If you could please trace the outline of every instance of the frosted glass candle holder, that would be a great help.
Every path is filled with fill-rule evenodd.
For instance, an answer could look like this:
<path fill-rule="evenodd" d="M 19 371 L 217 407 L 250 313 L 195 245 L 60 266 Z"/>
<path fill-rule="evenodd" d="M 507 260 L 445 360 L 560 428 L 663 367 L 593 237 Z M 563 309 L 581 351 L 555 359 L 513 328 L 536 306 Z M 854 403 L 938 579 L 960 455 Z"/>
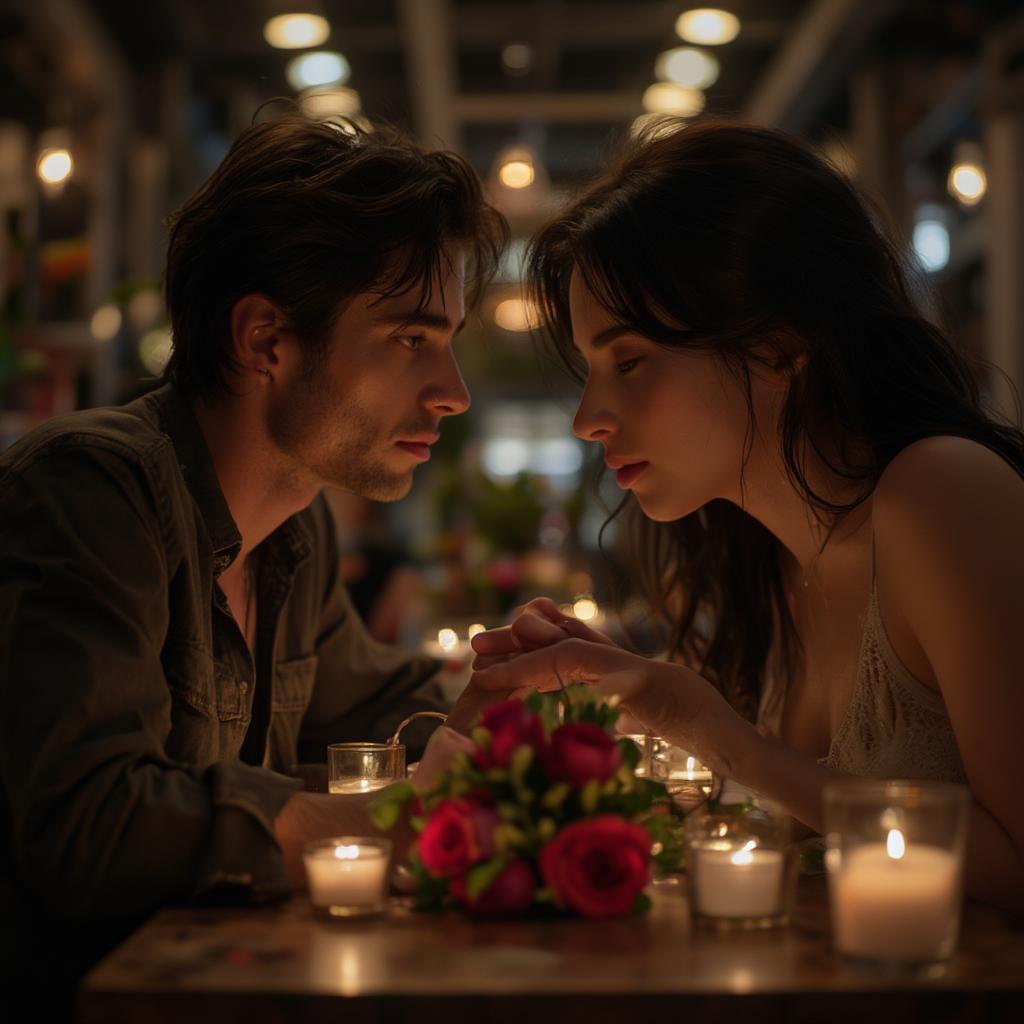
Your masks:
<path fill-rule="evenodd" d="M 836 951 L 846 958 L 866 965 L 900 970 L 924 968 L 945 962 L 955 950 L 961 912 L 963 863 L 970 804 L 970 792 L 962 785 L 921 781 L 863 780 L 832 783 L 825 788 L 826 864 L 829 884 L 833 940 Z"/>
<path fill-rule="evenodd" d="M 313 841 L 304 847 L 303 858 L 307 879 L 310 903 L 323 916 L 340 918 L 365 916 L 381 912 L 386 905 L 387 893 L 388 867 L 392 844 L 389 839 L 345 836 Z"/>
<path fill-rule="evenodd" d="M 373 792 L 406 777 L 406 747 L 402 744 L 360 743 L 338 743 L 327 746 L 328 764 L 328 791 L 332 794 L 357 794 Z"/>
<path fill-rule="evenodd" d="M 684 833 L 690 910 L 695 923 L 723 930 L 768 928 L 788 923 L 791 911 L 796 874 L 796 855 L 788 843 L 788 823 L 760 809 L 746 812 L 732 811 L 692 814 L 687 818 Z"/>

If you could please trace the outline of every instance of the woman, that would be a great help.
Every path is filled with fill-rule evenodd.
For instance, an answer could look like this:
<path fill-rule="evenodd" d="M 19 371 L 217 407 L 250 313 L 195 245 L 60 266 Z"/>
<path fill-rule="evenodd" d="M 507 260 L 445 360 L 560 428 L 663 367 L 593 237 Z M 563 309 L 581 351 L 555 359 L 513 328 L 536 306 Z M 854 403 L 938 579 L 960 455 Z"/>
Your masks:
<path fill-rule="evenodd" d="M 525 684 L 551 690 L 562 680 L 585 681 L 622 696 L 625 708 L 652 731 L 697 754 L 717 771 L 782 803 L 811 828 L 821 829 L 823 785 L 845 775 L 965 780 L 974 798 L 966 875 L 969 893 L 994 904 L 1024 909 L 1024 762 L 1016 753 L 1024 696 L 1024 436 L 984 413 L 970 368 L 939 331 L 915 311 L 898 258 L 847 181 L 803 143 L 773 130 L 708 122 L 639 144 L 537 237 L 530 260 L 531 285 L 558 353 L 586 380 L 573 430 L 604 448 L 605 461 L 643 518 L 636 537 L 651 602 L 672 628 L 669 663 L 628 654 L 542 599 L 528 606 L 511 627 L 477 636 L 474 686 L 489 691 Z"/>

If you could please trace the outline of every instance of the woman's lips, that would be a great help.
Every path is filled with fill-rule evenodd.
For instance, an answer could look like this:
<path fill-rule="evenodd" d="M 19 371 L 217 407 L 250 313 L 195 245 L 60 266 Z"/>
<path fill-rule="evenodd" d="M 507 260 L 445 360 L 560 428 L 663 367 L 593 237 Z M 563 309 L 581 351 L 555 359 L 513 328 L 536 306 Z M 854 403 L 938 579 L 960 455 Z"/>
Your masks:
<path fill-rule="evenodd" d="M 631 487 L 648 466 L 650 462 L 645 461 L 624 465 L 616 471 L 616 479 L 619 487 L 623 489 L 627 489 Z"/>
<path fill-rule="evenodd" d="M 416 458 L 422 461 L 430 460 L 430 448 L 428 444 L 424 443 L 404 441 L 400 441 L 396 443 L 398 447 L 411 454 Z"/>

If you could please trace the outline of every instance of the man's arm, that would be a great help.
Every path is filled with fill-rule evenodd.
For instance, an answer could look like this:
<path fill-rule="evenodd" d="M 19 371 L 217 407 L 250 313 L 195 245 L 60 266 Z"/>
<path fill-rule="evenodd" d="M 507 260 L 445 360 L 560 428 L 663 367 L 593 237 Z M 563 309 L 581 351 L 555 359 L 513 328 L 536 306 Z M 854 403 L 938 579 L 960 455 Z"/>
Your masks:
<path fill-rule="evenodd" d="M 0 777 L 10 808 L 12 850 L 20 880 L 56 911 L 70 916 L 142 914 L 168 902 L 213 895 L 224 885 L 244 885 L 254 898 L 283 896 L 289 889 L 273 821 L 293 794 L 295 783 L 274 773 L 235 762 L 212 765 L 201 774 L 167 756 L 164 745 L 172 724 L 172 703 L 159 655 L 169 624 L 168 595 L 176 568 L 168 559 L 163 507 L 142 466 L 123 453 L 92 445 L 56 445 L 23 469 L 10 470 L 0 483 Z"/>
<path fill-rule="evenodd" d="M 404 718 L 416 711 L 429 710 L 447 712 L 449 706 L 434 679 L 440 665 L 436 660 L 378 642 L 369 633 L 353 605 L 339 572 L 339 560 L 333 522 L 322 498 L 312 505 L 316 535 L 315 557 L 323 558 L 327 567 L 316 653 L 319 659 L 316 683 L 299 738 L 299 761 L 323 762 L 327 743 L 351 741 L 387 741 Z M 437 722 L 415 723 L 401 735 L 411 760 L 417 758 Z"/>

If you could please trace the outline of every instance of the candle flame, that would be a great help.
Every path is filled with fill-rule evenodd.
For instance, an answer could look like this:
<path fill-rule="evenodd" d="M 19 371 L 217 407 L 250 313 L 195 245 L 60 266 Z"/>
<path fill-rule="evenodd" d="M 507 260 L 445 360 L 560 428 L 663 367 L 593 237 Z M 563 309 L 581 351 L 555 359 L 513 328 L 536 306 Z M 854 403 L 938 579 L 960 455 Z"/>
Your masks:
<path fill-rule="evenodd" d="M 359 855 L 359 847 L 355 845 L 342 845 L 335 848 L 334 854 L 337 859 L 346 860 L 357 859 Z"/>
<path fill-rule="evenodd" d="M 905 841 L 902 832 L 898 829 L 893 829 L 888 832 L 886 843 L 887 852 L 889 857 L 894 860 L 898 860 L 904 857 L 905 851 Z"/>
<path fill-rule="evenodd" d="M 572 606 L 572 610 L 575 617 L 582 621 L 589 621 L 595 619 L 599 612 L 599 608 L 596 602 L 592 599 L 588 597 L 581 597 L 576 600 Z"/>
<path fill-rule="evenodd" d="M 692 777 L 694 770 L 695 770 L 696 760 L 693 756 L 688 756 L 686 764 L 686 769 L 688 777 Z"/>
<path fill-rule="evenodd" d="M 756 847 L 756 841 L 750 840 L 738 851 L 732 854 L 730 859 L 733 864 L 740 866 L 752 863 L 753 859 L 753 855 L 751 851 Z"/>
<path fill-rule="evenodd" d="M 458 642 L 458 635 L 453 629 L 445 628 L 438 631 L 438 643 L 441 648 L 446 651 L 454 650 Z"/>
<path fill-rule="evenodd" d="M 469 626 L 468 631 L 468 639 L 471 640 L 477 635 L 486 631 L 486 626 L 480 623 L 476 623 Z"/>

